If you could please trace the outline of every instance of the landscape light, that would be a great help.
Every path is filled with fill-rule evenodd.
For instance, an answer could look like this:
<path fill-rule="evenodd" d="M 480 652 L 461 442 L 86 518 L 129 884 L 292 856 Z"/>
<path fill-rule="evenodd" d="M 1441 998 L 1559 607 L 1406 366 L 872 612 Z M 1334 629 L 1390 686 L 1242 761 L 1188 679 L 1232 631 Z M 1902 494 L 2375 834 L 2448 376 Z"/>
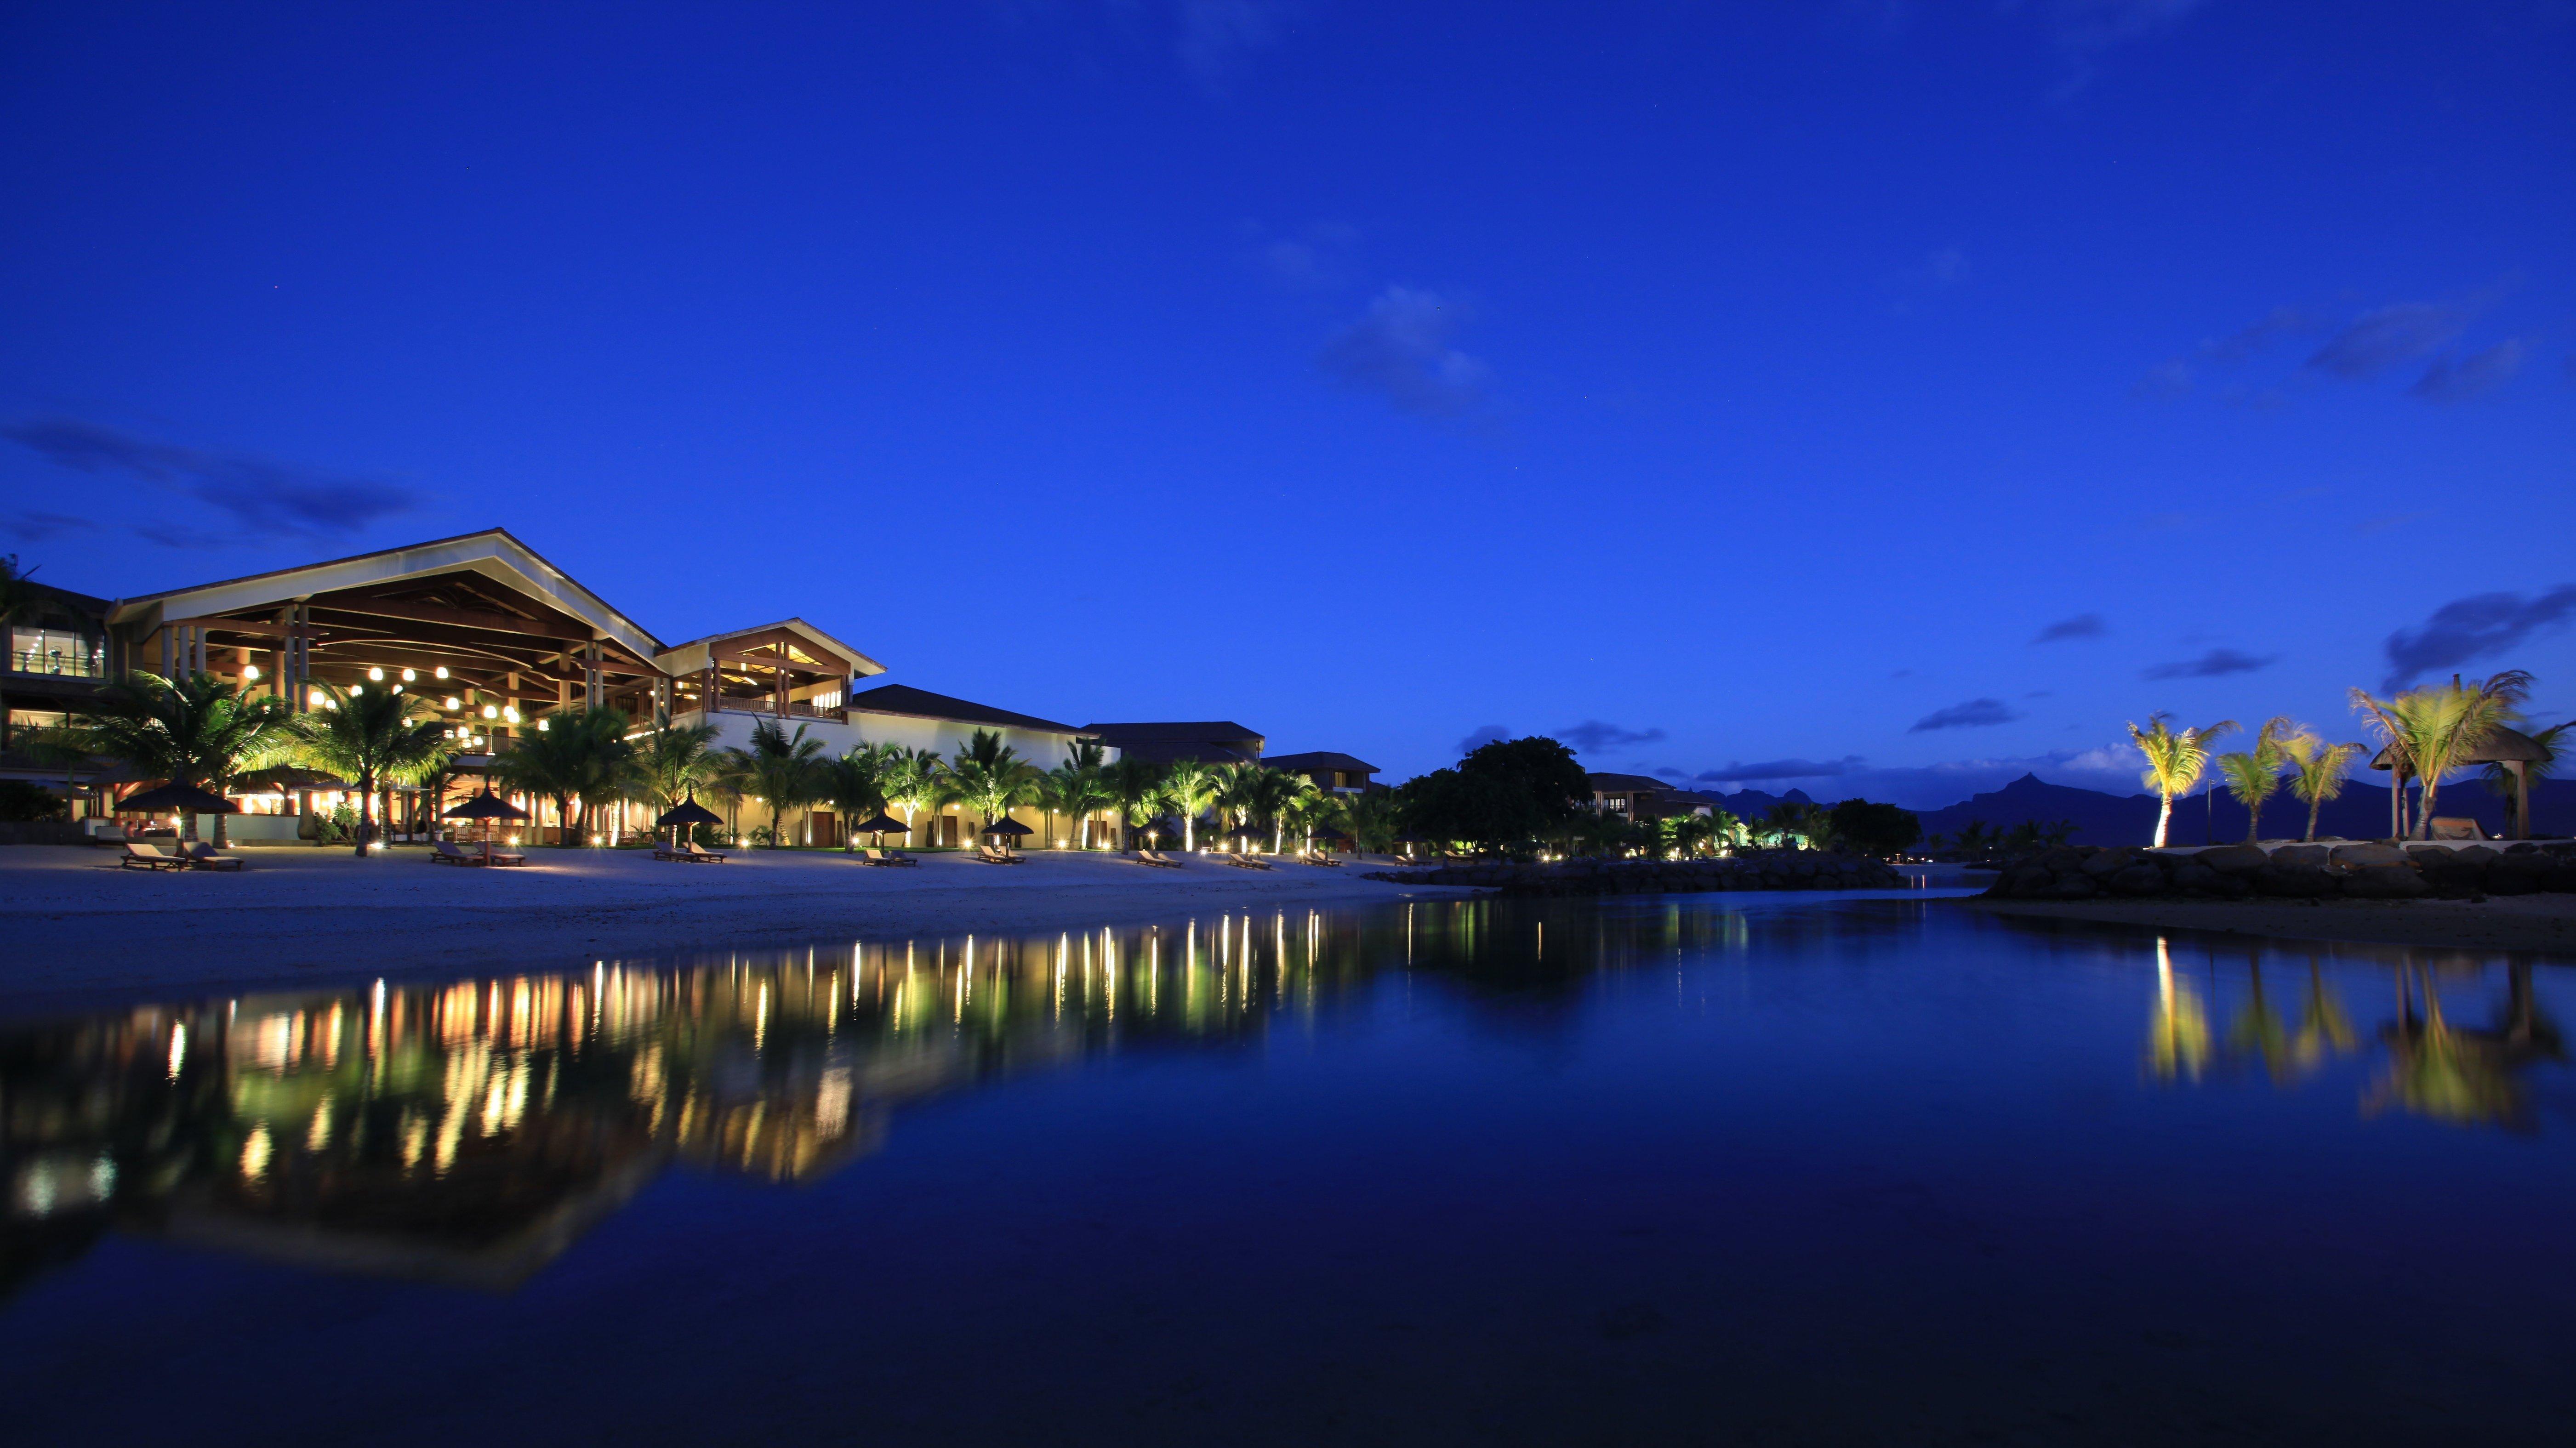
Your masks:
<path fill-rule="evenodd" d="M 549 729 L 549 720 L 541 718 L 536 722 L 536 727 L 539 732 L 547 732 Z"/>
<path fill-rule="evenodd" d="M 482 707 L 481 715 L 484 719 L 489 720 L 497 718 L 499 712 L 495 706 L 487 704 Z"/>
<path fill-rule="evenodd" d="M 352 685 L 349 691 L 351 696 L 363 695 L 364 690 L 364 685 Z"/>
<path fill-rule="evenodd" d="M 243 676 L 246 681 L 256 681 L 260 676 L 260 670 L 254 665 L 245 665 L 243 669 Z"/>
<path fill-rule="evenodd" d="M 391 686 L 391 692 L 398 695 L 403 692 L 404 685 L 398 683 Z"/>
<path fill-rule="evenodd" d="M 385 671 L 379 666 L 369 668 L 368 676 L 371 681 L 382 681 L 385 677 Z"/>
<path fill-rule="evenodd" d="M 443 680 L 449 677 L 449 672 L 446 666 L 438 666 L 434 671 L 434 677 Z"/>

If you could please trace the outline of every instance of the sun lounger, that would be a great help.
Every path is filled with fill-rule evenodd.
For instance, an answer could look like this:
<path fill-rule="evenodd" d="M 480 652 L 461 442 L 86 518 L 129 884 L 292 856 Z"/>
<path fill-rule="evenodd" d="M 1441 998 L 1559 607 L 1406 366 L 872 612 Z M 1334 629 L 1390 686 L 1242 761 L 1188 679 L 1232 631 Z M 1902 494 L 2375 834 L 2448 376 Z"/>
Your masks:
<path fill-rule="evenodd" d="M 240 856 L 220 853 L 211 844 L 200 843 L 187 847 L 184 858 L 190 866 L 199 869 L 240 871 L 243 867 L 244 861 Z"/>
<path fill-rule="evenodd" d="M 1144 865 L 1163 868 L 1181 868 L 1180 862 L 1164 856 L 1155 851 L 1140 849 L 1134 852 L 1138 862 Z"/>
<path fill-rule="evenodd" d="M 919 863 L 917 859 L 899 852 L 874 848 L 866 848 L 859 851 L 864 863 L 874 866 L 899 867 L 917 867 Z"/>
<path fill-rule="evenodd" d="M 431 862 L 464 866 L 479 866 L 486 862 L 481 854 L 464 850 L 447 841 L 433 841 Z"/>
<path fill-rule="evenodd" d="M 978 844 L 976 858 L 986 863 L 1007 864 L 1025 863 L 1025 857 L 1012 852 L 998 850 L 989 845 Z"/>
<path fill-rule="evenodd" d="M 1300 857 L 1302 862 L 1310 865 L 1337 868 L 1341 867 L 1341 861 L 1321 853 L 1312 853 Z"/>
<path fill-rule="evenodd" d="M 726 862 L 732 857 L 728 854 L 712 851 L 698 845 L 693 841 L 685 841 L 681 847 L 681 856 L 693 862 Z"/>
<path fill-rule="evenodd" d="M 657 843 L 652 852 L 652 858 L 658 861 L 688 861 L 691 857 L 678 847 L 669 844 Z"/>
<path fill-rule="evenodd" d="M 148 870 L 184 870 L 188 863 L 185 859 L 163 853 L 156 846 L 128 840 L 124 846 L 124 854 L 120 861 L 120 868 L 140 868 Z"/>
<path fill-rule="evenodd" d="M 2434 817 L 2430 822 L 2428 834 L 2430 839 L 2479 841 L 2488 838 L 2475 819 L 2460 817 Z"/>
<path fill-rule="evenodd" d="M 1221 856 L 1237 868 L 1267 870 L 1273 868 L 1269 862 L 1255 855 L 1229 853 Z"/>

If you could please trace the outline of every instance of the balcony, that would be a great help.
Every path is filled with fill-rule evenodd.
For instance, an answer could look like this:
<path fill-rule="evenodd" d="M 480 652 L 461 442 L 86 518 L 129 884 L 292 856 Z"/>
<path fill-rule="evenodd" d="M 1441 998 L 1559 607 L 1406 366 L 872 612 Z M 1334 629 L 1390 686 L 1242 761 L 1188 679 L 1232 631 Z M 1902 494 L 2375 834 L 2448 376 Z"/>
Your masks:
<path fill-rule="evenodd" d="M 94 654 L 84 654 L 61 650 L 35 649 L 13 649 L 9 655 L 9 671 L 14 673 L 88 679 L 102 679 L 107 676 L 103 659 Z"/>

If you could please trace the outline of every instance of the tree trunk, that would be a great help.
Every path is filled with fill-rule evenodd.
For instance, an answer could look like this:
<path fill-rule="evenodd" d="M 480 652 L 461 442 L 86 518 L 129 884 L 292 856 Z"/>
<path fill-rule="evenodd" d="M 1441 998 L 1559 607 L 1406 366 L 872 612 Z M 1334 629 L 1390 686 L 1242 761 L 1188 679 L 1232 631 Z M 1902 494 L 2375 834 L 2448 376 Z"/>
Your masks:
<path fill-rule="evenodd" d="M 2160 793 L 2160 802 L 2159 813 L 2153 839 L 2153 847 L 2161 849 L 2166 845 L 2169 823 L 2172 811 L 2172 795 Z"/>
<path fill-rule="evenodd" d="M 374 787 L 374 777 L 372 771 L 362 771 L 359 783 L 360 803 L 360 821 L 356 832 L 355 855 L 362 859 L 366 857 L 372 826 Z"/>
<path fill-rule="evenodd" d="M 2261 801 L 2257 801 L 2248 805 L 2249 813 L 2249 829 L 2246 844 L 2259 844 L 2259 820 Z"/>
<path fill-rule="evenodd" d="M 2303 838 L 2303 843 L 2314 843 L 2316 836 L 2317 821 L 2323 800 L 2322 793 L 2311 797 L 2306 832 Z"/>
<path fill-rule="evenodd" d="M 2420 796 L 2414 837 L 2430 840 L 2430 824 L 2437 802 L 2438 782 L 2429 775 L 2423 778 L 2420 788 Z"/>

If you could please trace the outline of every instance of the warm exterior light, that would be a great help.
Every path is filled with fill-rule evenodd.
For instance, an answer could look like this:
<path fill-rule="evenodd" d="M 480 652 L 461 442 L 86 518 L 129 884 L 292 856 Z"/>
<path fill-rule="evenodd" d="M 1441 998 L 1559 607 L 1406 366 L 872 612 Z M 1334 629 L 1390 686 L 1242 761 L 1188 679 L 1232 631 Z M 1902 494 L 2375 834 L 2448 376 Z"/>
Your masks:
<path fill-rule="evenodd" d="M 449 670 L 444 666 L 438 666 L 434 671 L 434 677 L 443 680 L 449 677 Z"/>
<path fill-rule="evenodd" d="M 319 707 L 324 703 L 326 697 L 321 690 L 308 690 L 308 707 Z"/>
<path fill-rule="evenodd" d="M 371 681 L 382 681 L 385 677 L 385 671 L 380 667 L 371 667 L 368 672 L 368 676 Z"/>
<path fill-rule="evenodd" d="M 254 665 L 245 665 L 242 672 L 243 678 L 247 681 L 256 681 L 260 676 L 260 670 Z"/>
<path fill-rule="evenodd" d="M 541 718 L 536 722 L 536 727 L 539 732 L 547 732 L 549 729 L 549 721 Z"/>
<path fill-rule="evenodd" d="M 404 685 L 398 683 L 391 686 L 391 692 L 398 695 L 403 692 Z"/>
<path fill-rule="evenodd" d="M 454 711 L 462 705 L 460 699 L 454 696 L 448 696 L 444 701 L 444 708 L 449 711 Z"/>
<path fill-rule="evenodd" d="M 401 677 L 404 682 L 410 682 L 416 680 L 416 674 L 414 670 L 409 668 L 404 668 L 401 673 Z"/>
<path fill-rule="evenodd" d="M 481 716 L 487 720 L 498 718 L 498 709 L 494 706 L 487 704 L 482 707 Z"/>
<path fill-rule="evenodd" d="M 501 712 L 503 717 L 506 721 L 514 724 L 520 721 L 520 712 L 513 706 L 504 706 Z"/>
<path fill-rule="evenodd" d="M 364 690 L 364 685 L 352 685 L 349 691 L 351 696 L 363 695 Z"/>

